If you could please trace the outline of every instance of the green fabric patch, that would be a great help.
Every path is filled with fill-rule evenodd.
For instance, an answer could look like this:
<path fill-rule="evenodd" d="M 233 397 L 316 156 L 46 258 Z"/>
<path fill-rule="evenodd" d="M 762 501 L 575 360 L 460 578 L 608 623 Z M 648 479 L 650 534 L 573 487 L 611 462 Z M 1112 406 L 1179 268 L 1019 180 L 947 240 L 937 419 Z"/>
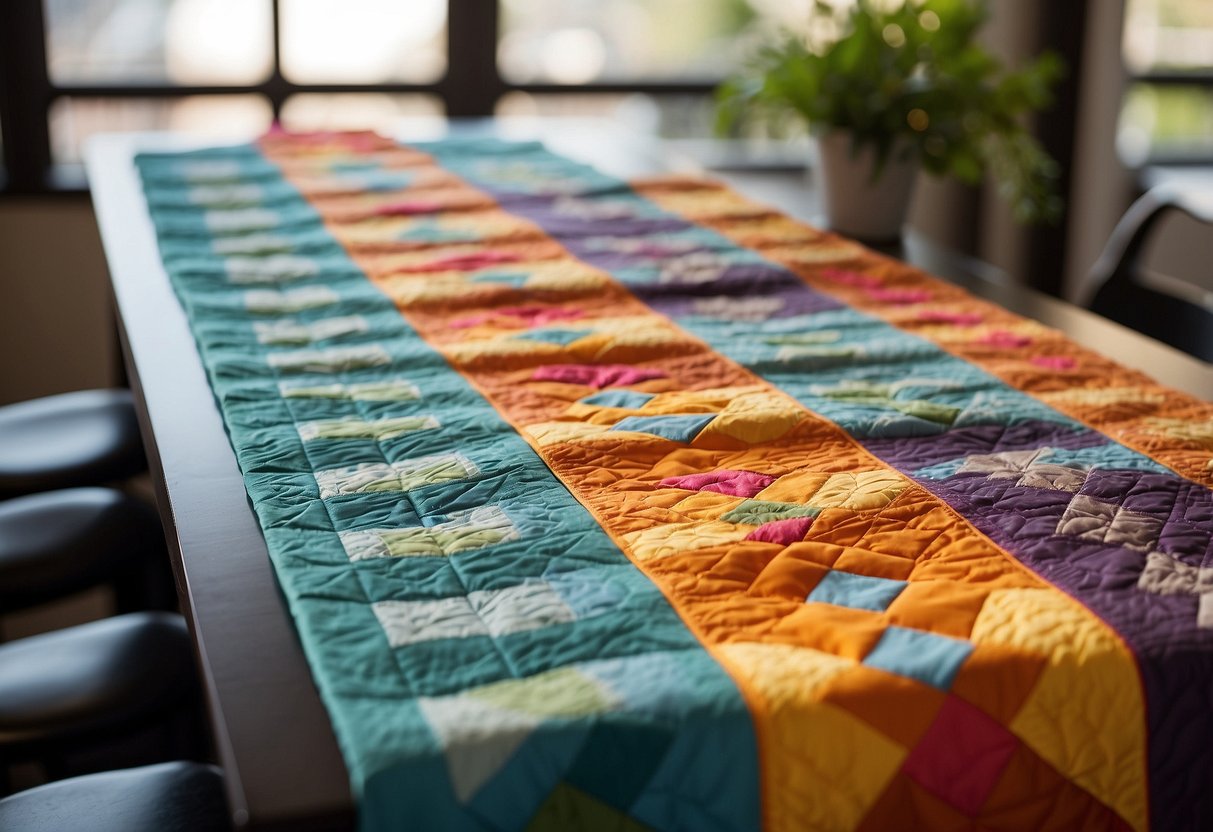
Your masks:
<path fill-rule="evenodd" d="M 465 695 L 501 709 L 547 718 L 572 718 L 589 716 L 609 709 L 614 703 L 605 694 L 600 684 L 574 668 L 563 667 L 528 678 L 505 681 L 467 691 Z"/>
<path fill-rule="evenodd" d="M 858 405 L 883 409 L 890 409 L 925 420 L 950 426 L 961 412 L 960 408 L 919 399 L 895 399 L 895 385 L 856 383 L 821 391 L 821 396 Z"/>
<path fill-rule="evenodd" d="M 348 417 L 332 420 L 304 422 L 299 425 L 299 435 L 306 441 L 321 439 L 366 439 L 383 440 L 393 438 L 415 431 L 438 429 L 440 425 L 437 420 L 429 416 L 421 417 L 407 416 L 402 417 L 368 421 L 355 417 Z"/>
<path fill-rule="evenodd" d="M 349 468 L 320 470 L 315 474 L 322 499 L 339 495 L 386 491 L 407 492 L 426 485 L 465 479 L 478 473 L 477 469 L 467 458 L 456 453 L 423 458 L 395 464 L 378 464 L 372 463 Z"/>
<path fill-rule="evenodd" d="M 748 499 L 721 517 L 725 522 L 759 525 L 774 521 L 800 517 L 815 517 L 821 512 L 820 508 L 810 506 L 774 501 Z"/>
<path fill-rule="evenodd" d="M 312 384 L 280 385 L 281 393 L 285 398 L 321 398 L 337 400 L 370 401 L 407 401 L 421 398 L 417 386 L 404 380 L 387 380 L 387 381 L 356 384 L 334 384 L 320 385 Z"/>
<path fill-rule="evenodd" d="M 568 832 L 573 829 L 582 832 L 651 832 L 652 828 L 629 817 L 624 813 L 562 781 L 554 788 L 547 799 L 525 828 L 525 832 Z"/>
<path fill-rule="evenodd" d="M 837 342 L 841 337 L 841 332 L 830 330 L 825 331 L 788 333 L 769 336 L 764 338 L 765 343 L 781 346 L 786 345 L 803 346 L 827 344 Z"/>

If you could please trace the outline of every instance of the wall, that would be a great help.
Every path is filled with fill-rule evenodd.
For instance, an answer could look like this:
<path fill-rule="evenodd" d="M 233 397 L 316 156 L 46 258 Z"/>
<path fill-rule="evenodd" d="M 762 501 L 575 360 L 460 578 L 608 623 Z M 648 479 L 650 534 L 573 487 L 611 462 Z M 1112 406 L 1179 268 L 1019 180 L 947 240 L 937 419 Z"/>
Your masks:
<path fill-rule="evenodd" d="M 0 404 L 54 393 L 115 384 L 117 377 L 117 344 L 108 291 L 108 277 L 94 217 L 87 196 L 58 196 L 37 198 L 11 197 L 0 198 Z"/>

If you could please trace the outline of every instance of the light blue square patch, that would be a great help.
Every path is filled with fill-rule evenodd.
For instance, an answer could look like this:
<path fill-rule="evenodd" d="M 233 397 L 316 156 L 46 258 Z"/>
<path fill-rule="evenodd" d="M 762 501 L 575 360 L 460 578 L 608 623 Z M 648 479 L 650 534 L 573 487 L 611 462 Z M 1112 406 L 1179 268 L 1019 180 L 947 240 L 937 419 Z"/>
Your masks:
<path fill-rule="evenodd" d="M 445 227 L 435 220 L 429 219 L 419 220 L 397 235 L 397 239 L 404 241 L 418 241 L 430 243 L 445 242 L 459 242 L 474 241 L 480 238 L 479 234 L 471 229 L 462 229 Z"/>
<path fill-rule="evenodd" d="M 583 404 L 599 407 L 609 407 L 616 408 L 639 409 L 656 395 L 623 389 L 610 389 L 579 400 Z"/>
<path fill-rule="evenodd" d="M 715 418 L 715 414 L 703 415 L 638 416 L 627 417 L 616 424 L 610 430 L 646 433 L 679 442 L 689 442 L 710 422 Z"/>
<path fill-rule="evenodd" d="M 914 679 L 944 691 L 948 691 L 960 667 L 973 650 L 973 645 L 969 642 L 922 631 L 893 626 L 888 628 L 875 647 L 864 660 L 862 664 Z"/>
<path fill-rule="evenodd" d="M 544 330 L 534 330 L 512 336 L 517 339 L 534 341 L 562 346 L 566 346 L 591 334 L 592 330 L 556 329 L 548 329 Z"/>
<path fill-rule="evenodd" d="M 905 581 L 866 576 L 842 571 L 833 570 L 827 573 L 823 579 L 807 596 L 806 601 L 881 612 L 885 610 L 907 585 Z"/>
<path fill-rule="evenodd" d="M 520 288 L 524 287 L 530 275 L 526 273 L 516 272 L 489 272 L 474 275 L 469 278 L 470 282 L 479 283 L 504 284 L 514 288 Z"/>

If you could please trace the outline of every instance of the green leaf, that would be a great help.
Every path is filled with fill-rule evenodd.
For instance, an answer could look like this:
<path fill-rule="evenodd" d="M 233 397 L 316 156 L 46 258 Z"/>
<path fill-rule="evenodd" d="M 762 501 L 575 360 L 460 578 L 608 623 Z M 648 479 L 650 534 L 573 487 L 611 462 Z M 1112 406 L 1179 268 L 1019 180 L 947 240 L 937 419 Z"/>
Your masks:
<path fill-rule="evenodd" d="M 926 170 L 975 183 L 986 173 L 994 174 L 1017 216 L 1028 221 L 1053 221 L 1062 214 L 1056 190 L 1057 166 L 1022 127 L 1022 116 L 1051 106 L 1052 88 L 1065 71 L 1058 56 L 1046 53 L 1018 70 L 1009 71 L 974 39 L 989 15 L 986 0 L 911 0 L 892 10 L 871 0 L 859 0 L 841 19 L 841 34 L 833 43 L 815 44 L 811 50 L 804 35 L 787 31 L 758 50 L 742 71 L 721 85 L 717 94 L 717 131 L 732 134 L 750 120 L 776 125 L 793 118 L 817 131 L 834 127 L 851 131 L 855 145 L 874 147 L 882 165 L 898 139 L 908 140 Z M 829 3 L 818 0 L 811 9 L 810 23 L 840 15 Z M 919 24 L 924 11 L 933 13 L 940 25 L 930 28 Z M 886 26 L 899 26 L 905 38 L 884 39 Z M 907 116 L 917 108 L 928 118 Z"/>

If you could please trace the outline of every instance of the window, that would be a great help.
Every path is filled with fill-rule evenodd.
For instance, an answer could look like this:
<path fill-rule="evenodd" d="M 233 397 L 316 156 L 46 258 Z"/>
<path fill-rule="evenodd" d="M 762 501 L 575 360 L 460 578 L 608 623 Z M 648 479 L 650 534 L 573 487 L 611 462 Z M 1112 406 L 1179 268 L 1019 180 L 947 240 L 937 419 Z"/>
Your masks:
<path fill-rule="evenodd" d="M 1122 159 L 1133 168 L 1149 163 L 1210 163 L 1213 159 L 1213 4 L 1207 0 L 1127 0 L 1122 52 L 1132 80 L 1123 104 L 1116 142 Z"/>
<path fill-rule="evenodd" d="M 583 0 L 503 0 L 501 12 L 501 37 L 498 47 L 498 62 L 505 79 L 522 83 L 539 81 L 561 84 L 579 84 L 608 80 L 647 79 L 716 81 L 723 72 L 737 67 L 754 45 L 755 40 L 780 24 L 795 26 L 806 18 L 807 4 L 792 2 L 747 2 L 740 0 L 615 0 L 611 2 L 587 2 Z"/>
<path fill-rule="evenodd" d="M 8 190 L 29 192 L 81 182 L 81 145 L 94 133 L 112 130 L 179 130 L 221 139 L 250 139 L 277 121 L 292 129 L 383 127 L 402 116 L 572 113 L 615 116 L 668 137 L 703 137 L 711 132 L 711 89 L 766 31 L 802 20 L 810 0 L 407 0 L 93 0 L 2 0 L 0 11 L 0 121 Z"/>

